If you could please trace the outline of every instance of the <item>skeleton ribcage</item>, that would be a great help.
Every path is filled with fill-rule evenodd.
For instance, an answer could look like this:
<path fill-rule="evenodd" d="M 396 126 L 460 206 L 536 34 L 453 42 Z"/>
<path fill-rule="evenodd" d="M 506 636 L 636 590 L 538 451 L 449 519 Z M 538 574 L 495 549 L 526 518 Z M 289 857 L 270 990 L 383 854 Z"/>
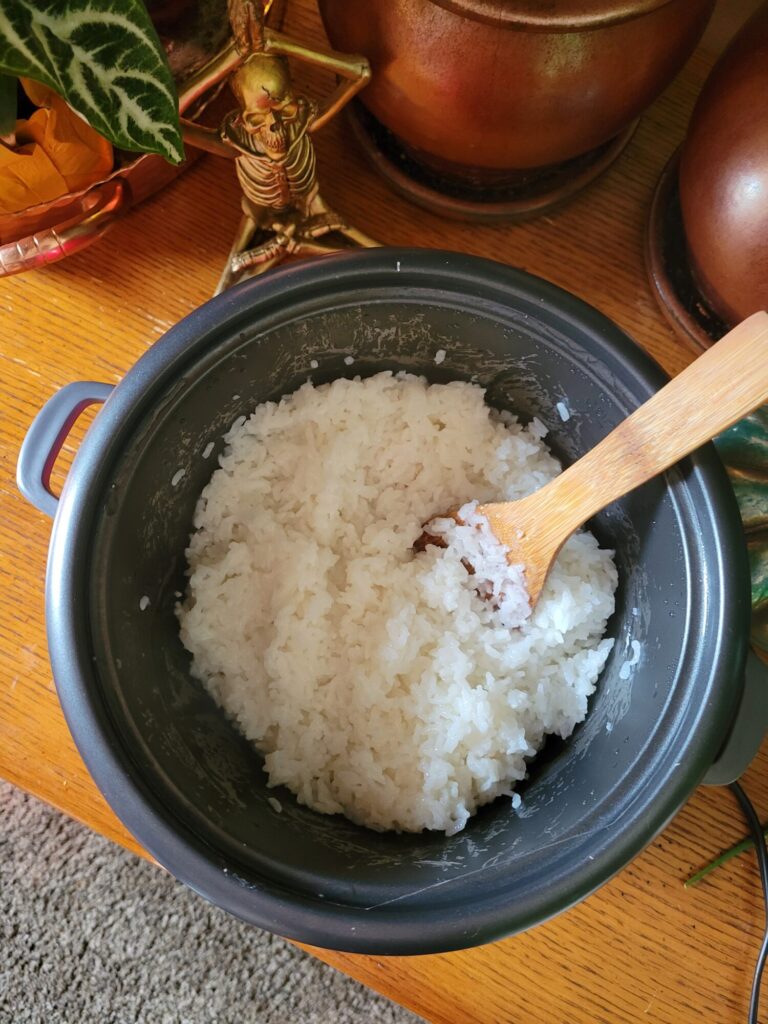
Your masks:
<path fill-rule="evenodd" d="M 290 206 L 308 195 L 315 184 L 315 158 L 314 147 L 306 135 L 302 135 L 296 144 L 290 148 L 283 162 L 278 162 L 268 157 L 245 154 L 238 157 L 236 163 L 238 178 L 245 196 L 255 205 L 279 210 Z"/>

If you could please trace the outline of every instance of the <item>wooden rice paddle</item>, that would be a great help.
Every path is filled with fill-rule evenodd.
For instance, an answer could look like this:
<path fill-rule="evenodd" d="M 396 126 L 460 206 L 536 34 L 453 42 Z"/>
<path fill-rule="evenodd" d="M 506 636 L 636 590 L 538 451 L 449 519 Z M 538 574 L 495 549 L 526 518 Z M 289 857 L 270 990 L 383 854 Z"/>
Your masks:
<path fill-rule="evenodd" d="M 768 400 L 768 312 L 758 312 L 743 321 L 613 430 L 596 447 L 552 481 L 528 497 L 517 501 L 482 505 L 476 510 L 488 519 L 492 532 L 509 550 L 508 563 L 524 565 L 531 607 L 536 605 L 553 562 L 566 539 L 599 510 L 660 473 Z"/>

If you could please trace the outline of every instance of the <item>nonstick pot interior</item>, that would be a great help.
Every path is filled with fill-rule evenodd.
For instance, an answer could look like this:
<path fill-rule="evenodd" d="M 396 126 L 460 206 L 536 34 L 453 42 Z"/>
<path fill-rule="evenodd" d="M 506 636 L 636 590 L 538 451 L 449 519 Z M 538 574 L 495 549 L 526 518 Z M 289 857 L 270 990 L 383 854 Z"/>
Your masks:
<path fill-rule="evenodd" d="M 519 814 L 505 797 L 484 808 L 458 836 L 380 834 L 301 807 L 286 789 L 268 790 L 260 758 L 189 673 L 189 657 L 181 645 L 173 606 L 185 586 L 185 550 L 197 498 L 215 468 L 223 434 L 238 416 L 312 381 L 406 369 L 436 382 L 473 379 L 487 389 L 488 404 L 545 422 L 550 446 L 567 463 L 584 453 L 664 381 L 658 369 L 608 321 L 570 296 L 530 276 L 480 260 L 425 252 L 381 250 L 281 270 L 211 302 L 170 332 L 128 375 L 100 413 L 78 455 L 57 517 L 49 576 L 48 609 L 55 677 L 71 727 L 91 770 L 116 811 L 143 844 L 177 876 L 233 913 L 281 934 L 336 948 L 384 953 L 428 952 L 482 943 L 536 923 L 580 899 L 632 858 L 680 806 L 716 755 L 739 698 L 747 626 L 746 571 L 737 510 L 722 469 L 709 448 L 605 510 L 592 524 L 603 545 L 615 548 L 620 577 L 616 612 L 608 628 L 616 643 L 584 722 L 567 742 L 551 741 L 531 767 Z M 633 639 L 640 644 L 639 662 L 628 671 Z"/>

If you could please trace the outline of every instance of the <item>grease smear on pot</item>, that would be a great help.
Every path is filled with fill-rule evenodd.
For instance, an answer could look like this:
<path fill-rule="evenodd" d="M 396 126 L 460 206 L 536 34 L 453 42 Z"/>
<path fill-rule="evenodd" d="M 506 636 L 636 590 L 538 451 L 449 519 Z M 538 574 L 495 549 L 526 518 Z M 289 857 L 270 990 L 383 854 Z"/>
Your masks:
<path fill-rule="evenodd" d="M 462 561 L 461 545 L 431 546 L 416 556 L 411 547 L 434 512 L 468 502 L 521 498 L 557 475 L 559 467 L 542 442 L 546 429 L 536 420 L 525 428 L 512 415 L 488 409 L 482 388 L 461 382 L 430 386 L 420 377 L 382 373 L 363 381 L 340 379 L 316 388 L 309 382 L 281 402 L 264 404 L 232 427 L 218 467 L 198 502 L 188 551 L 189 591 L 177 609 L 183 642 L 193 654 L 193 670 L 245 734 L 263 751 L 271 785 L 286 784 L 305 805 L 378 829 L 459 831 L 479 806 L 512 791 L 549 732 L 566 738 L 587 713 L 587 702 L 614 641 L 602 637 L 614 604 L 616 573 L 611 552 L 601 550 L 589 532 L 573 535 L 564 546 L 534 612 L 505 619 L 494 601 L 482 599 Z"/>

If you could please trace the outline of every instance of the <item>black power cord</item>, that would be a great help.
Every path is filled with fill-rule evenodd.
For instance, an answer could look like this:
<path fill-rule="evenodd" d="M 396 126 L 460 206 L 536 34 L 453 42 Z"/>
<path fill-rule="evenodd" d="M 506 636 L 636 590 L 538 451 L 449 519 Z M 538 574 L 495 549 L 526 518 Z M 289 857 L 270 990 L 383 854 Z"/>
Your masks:
<path fill-rule="evenodd" d="M 765 927 L 762 942 L 755 967 L 750 1000 L 748 1024 L 759 1024 L 758 1016 L 760 989 L 762 977 L 768 955 L 768 851 L 762 827 L 753 805 L 738 782 L 731 782 L 728 787 L 739 803 L 748 825 L 754 841 L 761 880 L 765 910 Z"/>

